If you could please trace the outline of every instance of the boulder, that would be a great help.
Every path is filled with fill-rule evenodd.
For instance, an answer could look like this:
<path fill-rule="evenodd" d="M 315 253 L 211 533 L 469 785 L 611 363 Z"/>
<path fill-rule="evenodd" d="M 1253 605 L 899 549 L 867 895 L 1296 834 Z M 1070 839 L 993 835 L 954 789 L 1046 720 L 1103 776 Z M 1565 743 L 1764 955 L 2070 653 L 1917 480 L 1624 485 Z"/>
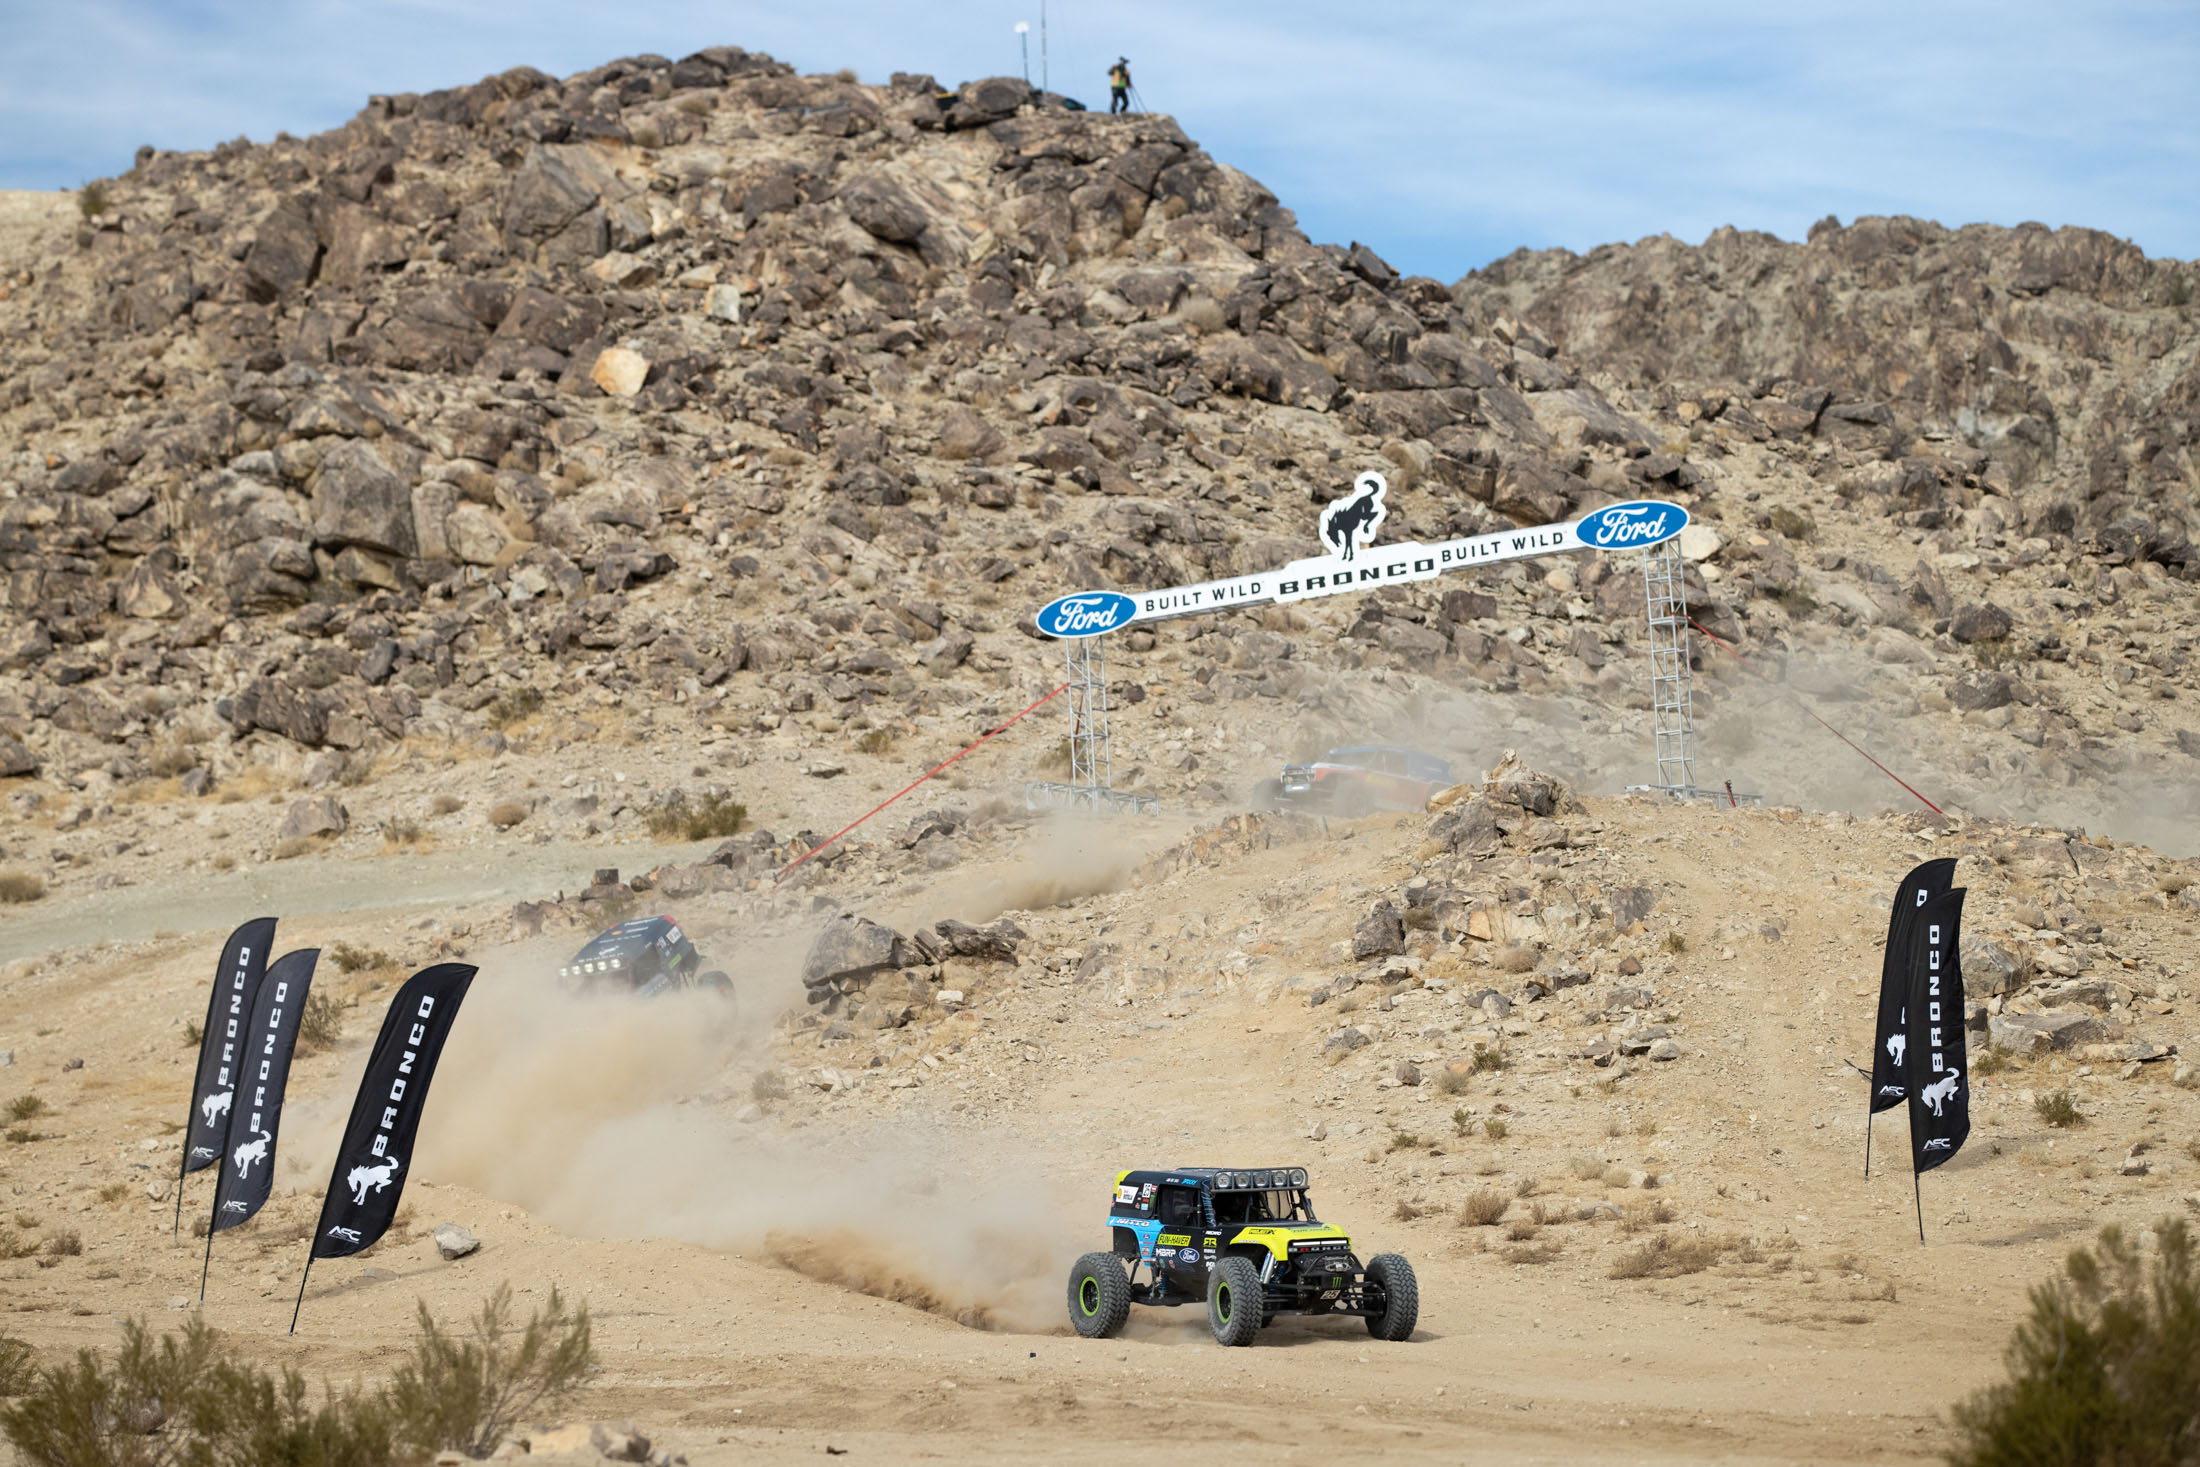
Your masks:
<path fill-rule="evenodd" d="M 892 929 L 853 913 L 843 913 L 830 920 L 816 935 L 803 960 L 802 981 L 815 1000 L 827 990 L 839 991 L 862 984 L 881 973 L 904 966 L 908 949 L 904 938 Z"/>
<path fill-rule="evenodd" d="M 599 353 L 590 371 L 591 380 L 608 395 L 630 397 L 639 392 L 646 382 L 650 366 L 649 360 L 639 352 L 628 348 L 612 346 Z"/>
<path fill-rule="evenodd" d="M 1005 918 L 983 929 L 949 919 L 934 923 L 934 930 L 947 952 L 958 956 L 1016 962 L 1017 943 L 1025 938 L 1024 930 Z"/>
<path fill-rule="evenodd" d="M 1493 808 L 1487 799 L 1478 796 L 1447 808 L 1430 823 L 1430 836 L 1454 853 L 1475 856 L 1491 855 L 1499 849 L 1503 838 Z"/>
<path fill-rule="evenodd" d="M 882 173 L 868 172 L 858 176 L 840 188 L 836 197 L 853 221 L 874 237 L 892 243 L 910 243 L 916 241 L 931 224 L 930 214 L 909 191 Z"/>
<path fill-rule="evenodd" d="M 2008 611 L 1990 604 L 1968 604 L 1956 608 L 1950 620 L 1949 633 L 1956 641 L 1966 644 L 2004 639 L 2010 634 L 2014 621 Z"/>
<path fill-rule="evenodd" d="M 290 806 L 278 832 L 278 840 L 288 841 L 326 835 L 340 835 L 348 829 L 348 811 L 333 794 L 296 801 Z"/>
<path fill-rule="evenodd" d="M 498 563 L 514 540 L 501 517 L 485 506 L 469 502 L 458 505 L 445 521 L 444 535 L 452 557 L 464 564 L 492 566 Z"/>
<path fill-rule="evenodd" d="M 1393 1077 L 1400 1086 L 1419 1086 L 1422 1082 L 1422 1073 L 1419 1066 L 1409 1059 L 1401 1057 L 1394 1066 Z"/>
<path fill-rule="evenodd" d="M 116 611 L 127 617 L 142 619 L 169 619 L 181 616 L 184 609 L 184 593 L 174 573 L 174 552 L 163 547 L 139 559 L 118 584 L 116 590 Z"/>
<path fill-rule="evenodd" d="M 2019 1055 L 2032 1053 L 2036 1049 L 2066 1049 L 2075 1044 L 2097 1041 L 2107 1037 L 2107 1028 L 2093 1015 L 2050 1011 L 2032 1014 L 2005 1013 L 1989 1016 L 1988 1037 L 1995 1046 Z"/>
<path fill-rule="evenodd" d="M 936 457 L 952 461 L 971 460 L 991 462 L 1006 448 L 1005 438 L 1000 431 L 967 407 L 958 404 L 950 407 L 944 415 L 934 453 Z M 1083 440 L 1075 439 L 1079 447 L 1085 446 Z"/>
<path fill-rule="evenodd" d="M 436 1226 L 433 1231 L 433 1240 L 440 1256 L 446 1260 L 454 1260 L 465 1257 L 477 1251 L 481 1244 L 468 1228 L 453 1223 L 444 1223 Z"/>
<path fill-rule="evenodd" d="M 322 694 L 299 687 L 287 679 L 262 677 L 250 680 L 230 701 L 230 720 L 240 731 L 261 728 L 312 748 L 321 745 L 326 737 L 329 709 Z"/>
<path fill-rule="evenodd" d="M 36 774 L 41 767 L 41 760 L 19 740 L 0 733 L 0 779 Z"/>
<path fill-rule="evenodd" d="M 1391 902 L 1386 899 L 1378 901 L 1365 918 L 1355 928 L 1352 941 L 1353 956 L 1357 960 L 1400 955 L 1405 952 L 1405 929 L 1402 916 Z"/>
<path fill-rule="evenodd" d="M 2028 965 L 2018 956 L 2002 945 L 1967 935 L 1962 942 L 1960 958 L 1961 969 L 1970 992 L 1983 996 L 2006 995 L 2021 988 L 2028 974 Z"/>
<path fill-rule="evenodd" d="M 328 450 L 315 470 L 312 503 L 312 533 L 319 544 L 330 546 L 355 545 L 407 558 L 417 554 L 418 543 L 414 527 L 410 486 L 385 462 L 369 441 L 347 438 Z"/>

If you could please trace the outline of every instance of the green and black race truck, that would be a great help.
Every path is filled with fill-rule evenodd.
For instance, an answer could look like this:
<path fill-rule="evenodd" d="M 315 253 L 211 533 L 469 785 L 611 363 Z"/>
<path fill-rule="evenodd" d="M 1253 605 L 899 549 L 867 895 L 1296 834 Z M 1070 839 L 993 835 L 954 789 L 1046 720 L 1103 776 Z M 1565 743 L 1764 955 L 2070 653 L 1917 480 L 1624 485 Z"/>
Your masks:
<path fill-rule="evenodd" d="M 1123 1328 L 1132 1304 L 1174 1306 L 1205 1301 L 1213 1337 L 1223 1345 L 1247 1345 L 1278 1314 L 1362 1316 L 1371 1335 L 1385 1341 L 1406 1341 L 1418 1321 L 1418 1290 L 1411 1264 L 1399 1254 L 1379 1254 L 1361 1264 L 1345 1232 L 1315 1219 L 1304 1168 L 1242 1169 L 1196 1168 L 1124 1171 L 1117 1176 L 1108 1222 L 1113 1250 L 1079 1257 L 1068 1282 L 1068 1310 L 1073 1327 L 1086 1338 L 1111 1337 Z"/>

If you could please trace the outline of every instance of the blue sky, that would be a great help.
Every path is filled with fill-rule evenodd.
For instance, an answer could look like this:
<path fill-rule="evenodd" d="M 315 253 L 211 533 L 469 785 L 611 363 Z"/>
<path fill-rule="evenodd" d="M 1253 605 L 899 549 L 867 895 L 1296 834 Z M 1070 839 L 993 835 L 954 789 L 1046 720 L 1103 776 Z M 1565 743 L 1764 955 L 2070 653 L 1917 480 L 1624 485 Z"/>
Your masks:
<path fill-rule="evenodd" d="M 1316 240 L 1366 240 L 1403 269 L 1449 280 L 1521 245 L 1575 248 L 1667 232 L 1693 242 L 1724 223 L 1798 238 L 1823 215 L 1906 213 L 1939 220 L 2089 224 L 2132 239 L 2153 256 L 2200 254 L 2200 5 L 2192 1 L 1866 0 L 1830 7 L 1594 0 L 1369 4 L 1047 0 L 1047 66 L 1057 89 L 1104 106 L 1106 64 L 1127 53 L 1145 102 L 1176 115 L 1190 136 L 1274 189 Z M 807 72 L 851 66 L 868 82 L 898 70 L 929 71 L 945 82 L 1019 70 L 1015 21 L 1031 21 L 1032 76 L 1039 76 L 1039 0 L 815 0 L 810 5 L 581 0 L 0 0 L 0 187 L 67 187 L 126 168 L 137 144 L 197 149 L 231 137 L 314 132 L 348 118 L 371 92 L 430 91 L 524 62 L 560 76 L 637 51 L 675 56 L 719 42 L 767 51 Z"/>

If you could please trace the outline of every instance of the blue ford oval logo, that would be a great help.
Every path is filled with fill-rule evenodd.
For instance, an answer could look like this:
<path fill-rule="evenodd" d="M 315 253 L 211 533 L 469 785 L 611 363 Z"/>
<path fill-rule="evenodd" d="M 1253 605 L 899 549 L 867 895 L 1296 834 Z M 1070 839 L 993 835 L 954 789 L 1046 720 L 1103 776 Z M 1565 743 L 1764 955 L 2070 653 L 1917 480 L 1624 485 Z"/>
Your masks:
<path fill-rule="evenodd" d="M 1098 635 L 1126 626 L 1136 613 L 1136 604 L 1131 597 L 1112 591 L 1097 591 L 1066 596 L 1049 603 L 1036 614 L 1035 621 L 1040 630 L 1052 636 L 1070 638 Z"/>
<path fill-rule="evenodd" d="M 1679 505 L 1662 501 L 1636 501 L 1609 506 L 1592 513 L 1579 522 L 1579 535 L 1584 543 L 1599 548 L 1622 549 L 1654 546 L 1679 534 L 1689 521 L 1688 511 Z"/>

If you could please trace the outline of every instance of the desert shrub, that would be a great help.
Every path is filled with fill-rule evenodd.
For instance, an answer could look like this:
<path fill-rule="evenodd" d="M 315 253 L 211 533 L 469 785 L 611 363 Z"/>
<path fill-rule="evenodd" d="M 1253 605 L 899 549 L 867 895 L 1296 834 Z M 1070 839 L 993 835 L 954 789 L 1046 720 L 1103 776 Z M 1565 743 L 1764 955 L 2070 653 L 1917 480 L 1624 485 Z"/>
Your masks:
<path fill-rule="evenodd" d="M 80 1235 L 74 1230 L 66 1230 L 47 1236 L 42 1250 L 51 1257 L 73 1257 L 83 1255 L 83 1246 Z"/>
<path fill-rule="evenodd" d="M 301 1053 L 310 1054 L 332 1047 L 341 1038 L 344 1021 L 343 1005 L 330 993 L 317 989 L 309 993 L 301 1014 L 296 1045 Z"/>
<path fill-rule="evenodd" d="M 200 1047 L 203 1037 L 203 1029 L 201 1021 L 194 1019 L 184 1021 L 181 1032 L 184 1047 L 195 1051 Z"/>
<path fill-rule="evenodd" d="M 876 755 L 888 753 L 894 745 L 894 736 L 891 731 L 881 728 L 874 728 L 864 732 L 854 740 L 854 746 L 859 752 Z"/>
<path fill-rule="evenodd" d="M 2060 1277 L 2031 1289 L 2031 1314 L 2017 1327 L 2005 1355 L 2010 1379 L 1971 1396 L 1951 1412 L 1957 1440 L 1947 1459 L 1958 1467 L 1999 1467 L 2041 1463 L 2115 1463 L 2122 1467 L 2183 1467 L 2200 1452 L 2200 1275 L 2195 1272 L 2192 1239 L 2182 1219 L 2158 1223 L 2155 1248 L 2145 1249 L 2115 1224 L 2103 1229 L 2095 1248 L 2073 1250 Z"/>
<path fill-rule="evenodd" d="M 525 720 L 540 710 L 544 703 L 543 693 L 530 686 L 521 686 L 501 694 L 490 702 L 484 711 L 492 727 L 503 729 Z"/>
<path fill-rule="evenodd" d="M 1576 1180 L 1587 1181 L 1601 1178 L 1606 1164 L 1601 1158 L 1584 1154 L 1576 1154 L 1570 1158 L 1568 1164 L 1570 1172 Z"/>
<path fill-rule="evenodd" d="M 27 1121 L 47 1113 L 49 1108 L 43 1098 L 33 1094 L 24 1094 L 8 1102 L 5 1112 L 7 1119 L 18 1122 Z"/>
<path fill-rule="evenodd" d="M 1515 1185 L 1515 1195 L 1523 1199 L 1535 1196 L 1540 1190 L 1540 1178 L 1532 1176 L 1522 1176 Z"/>
<path fill-rule="evenodd" d="M 1538 1224 L 1531 1218 L 1518 1218 L 1507 1224 L 1503 1231 L 1507 1240 L 1513 1242 L 1523 1242 L 1533 1240 L 1540 1231 Z"/>
<path fill-rule="evenodd" d="M 448 793 L 435 796 L 430 807 L 433 814 L 439 816 L 453 813 L 463 808 L 465 803 L 463 798 Z"/>
<path fill-rule="evenodd" d="M 692 799 L 683 792 L 675 792 L 669 799 L 649 810 L 645 816 L 645 825 L 656 839 L 694 841 L 728 837 L 737 833 L 745 820 L 746 810 L 744 805 L 721 793 L 709 792 Z"/>
<path fill-rule="evenodd" d="M 554 1286 L 543 1309 L 533 1312 L 523 1328 L 512 1324 L 510 1285 L 499 1285 L 471 1322 L 467 1335 L 443 1332 L 423 1302 L 418 1311 L 420 1331 L 410 1360 L 398 1368 L 384 1393 L 397 1438 L 430 1452 L 451 1448 L 480 1459 L 494 1449 L 510 1428 L 576 1389 L 595 1364 L 587 1306 L 571 1311 Z"/>
<path fill-rule="evenodd" d="M 1186 296 L 1177 313 L 1178 318 L 1187 330 L 1198 335 L 1213 334 L 1226 328 L 1227 322 L 1224 310 L 1220 303 L 1210 296 Z"/>
<path fill-rule="evenodd" d="M 1500 1251 L 1500 1257 L 1507 1263 L 1526 1265 L 1536 1265 L 1547 1264 L 1556 1260 L 1562 1252 L 1561 1244 L 1552 1240 L 1543 1240 L 1511 1246 Z"/>
<path fill-rule="evenodd" d="M 783 1100 L 789 1094 L 787 1084 L 783 1076 L 776 1070 L 767 1070 L 759 1073 L 751 1083 L 751 1097 L 761 1104 Z"/>
<path fill-rule="evenodd" d="M 2021 651 L 2009 637 L 1980 639 L 1970 645 L 1970 651 L 1980 666 L 1991 669 L 1999 669 L 2021 660 Z"/>
<path fill-rule="evenodd" d="M 95 219 L 112 208 L 112 202 L 101 181 L 95 180 L 81 187 L 77 196 L 77 205 L 81 217 L 87 220 Z"/>
<path fill-rule="evenodd" d="M 393 965 L 393 961 L 387 954 L 377 950 L 359 947 L 345 941 L 338 941 L 325 949 L 325 955 L 340 971 L 346 974 Z"/>
<path fill-rule="evenodd" d="M 35 1376 L 35 1354 L 26 1342 L 9 1336 L 0 1335 L 0 1398 L 11 1398 L 21 1394 Z"/>
<path fill-rule="evenodd" d="M 1436 1081 L 1436 1089 L 1442 1094 L 1454 1096 L 1466 1093 L 1471 1087 L 1473 1071 L 1466 1069 L 1454 1069 L 1447 1064 L 1438 1074 Z"/>
<path fill-rule="evenodd" d="M 425 838 L 426 831 L 419 821 L 402 818 L 385 821 L 382 827 L 382 839 L 386 846 L 399 847 L 418 844 Z"/>
<path fill-rule="evenodd" d="M 1678 955 L 1686 952 L 1688 946 L 1686 936 L 1678 931 L 1667 933 L 1663 943 L 1664 950 L 1668 953 Z"/>
<path fill-rule="evenodd" d="M 180 776 L 198 765 L 198 754 L 189 743 L 171 734 L 158 739 L 148 757 L 147 766 L 150 773 L 161 778 Z"/>
<path fill-rule="evenodd" d="M 1392 1217 L 1397 1221 L 1410 1221 L 1418 1219 L 1433 1210 L 1416 1204 L 1407 1199 L 1400 1198 L 1394 1206 Z"/>
<path fill-rule="evenodd" d="M 112 1204 L 124 1200 L 130 1193 L 132 1189 L 128 1182 L 117 1181 L 102 1186 L 97 1195 L 102 1202 Z"/>
<path fill-rule="evenodd" d="M 1475 1129 L 1476 1121 L 1464 1107 L 1455 1108 L 1451 1116 L 1451 1120 L 1455 1134 L 1461 1136 L 1471 1135 Z"/>
<path fill-rule="evenodd" d="M 1971 1055 L 1971 1066 L 1974 1077 L 1990 1076 L 2004 1072 L 2012 1064 L 2012 1056 L 2007 1049 L 1988 1043 Z"/>
<path fill-rule="evenodd" d="M 1505 1066 L 1506 1058 L 1502 1045 L 1489 1045 L 1477 1044 L 1473 1049 L 1470 1062 L 1472 1073 L 1479 1074 L 1502 1070 Z"/>
<path fill-rule="evenodd" d="M 1538 956 L 1534 948 L 1526 945 L 1509 945 L 1496 951 L 1493 957 L 1494 964 L 1501 971 L 1511 974 L 1519 974 L 1532 971 L 1537 964 Z"/>
<path fill-rule="evenodd" d="M 2053 1128 L 2064 1129 L 2082 1126 L 2087 1118 L 2078 1108 L 2072 1095 L 2067 1089 L 2037 1095 L 2034 1100 L 2034 1109 L 2042 1121 Z"/>
<path fill-rule="evenodd" d="M 524 821 L 530 813 L 528 805 L 520 800 L 505 800 L 493 805 L 487 813 L 488 822 L 501 830 L 506 830 Z"/>
<path fill-rule="evenodd" d="M 1667 1224 L 1675 1218 L 1675 1212 L 1671 1206 L 1662 1201 L 1644 1201 L 1627 1204 L 1621 1211 L 1621 1226 L 1623 1231 L 1630 1233 L 1640 1232 L 1652 1226 Z"/>
<path fill-rule="evenodd" d="M 1790 540 L 1805 541 L 1813 539 L 1817 531 L 1815 521 L 1808 513 L 1786 506 L 1777 506 L 1768 513 L 1771 527 Z"/>
<path fill-rule="evenodd" d="M 1501 1219 L 1512 1201 L 1494 1189 L 1483 1188 L 1471 1193 L 1462 1204 L 1459 1221 L 1462 1226 L 1492 1226 Z"/>
<path fill-rule="evenodd" d="M 481 1458 L 524 1416 L 563 1401 L 595 1366 L 586 1307 L 570 1311 L 556 1291 L 522 1329 L 511 1325 L 509 1287 L 493 1294 L 465 1333 L 445 1333 L 422 1304 L 419 1335 L 408 1358 L 380 1390 L 322 1388 L 318 1402 L 295 1369 L 275 1376 L 234 1355 L 226 1341 L 199 1318 L 156 1342 L 138 1320 L 125 1325 L 123 1344 L 111 1360 L 87 1349 L 62 1366 L 32 1373 L 26 1358 L 15 1365 L 18 1401 L 0 1411 L 0 1427 L 28 1467 L 86 1467 L 96 1463 L 132 1467 L 190 1467 L 216 1463 L 247 1467 L 380 1467 L 450 1451 Z M 0 1393 L 5 1393 L 8 1342 L 0 1342 Z"/>
<path fill-rule="evenodd" d="M 32 1257 L 36 1254 L 38 1246 L 35 1238 L 11 1228 L 0 1227 L 0 1259 L 14 1260 Z"/>
<path fill-rule="evenodd" d="M 1707 1237 L 1682 1237 L 1666 1231 L 1656 1234 L 1614 1262 L 1608 1274 L 1613 1279 L 1670 1278 L 1702 1272 L 1716 1262 L 1723 1249 L 1719 1243 Z"/>
<path fill-rule="evenodd" d="M 1393 1151 L 1416 1149 L 1424 1145 L 1424 1139 L 1417 1134 L 1394 1127 L 1388 1145 L 1388 1150 Z"/>
<path fill-rule="evenodd" d="M 0 903 L 19 904 L 40 900 L 46 893 L 46 886 L 43 878 L 34 873 L 15 870 L 0 871 Z"/>
<path fill-rule="evenodd" d="M 1509 1133 L 1509 1125 L 1505 1120 L 1495 1117 L 1489 1117 L 1484 1120 L 1483 1129 L 1485 1136 L 1492 1141 L 1502 1141 Z"/>

